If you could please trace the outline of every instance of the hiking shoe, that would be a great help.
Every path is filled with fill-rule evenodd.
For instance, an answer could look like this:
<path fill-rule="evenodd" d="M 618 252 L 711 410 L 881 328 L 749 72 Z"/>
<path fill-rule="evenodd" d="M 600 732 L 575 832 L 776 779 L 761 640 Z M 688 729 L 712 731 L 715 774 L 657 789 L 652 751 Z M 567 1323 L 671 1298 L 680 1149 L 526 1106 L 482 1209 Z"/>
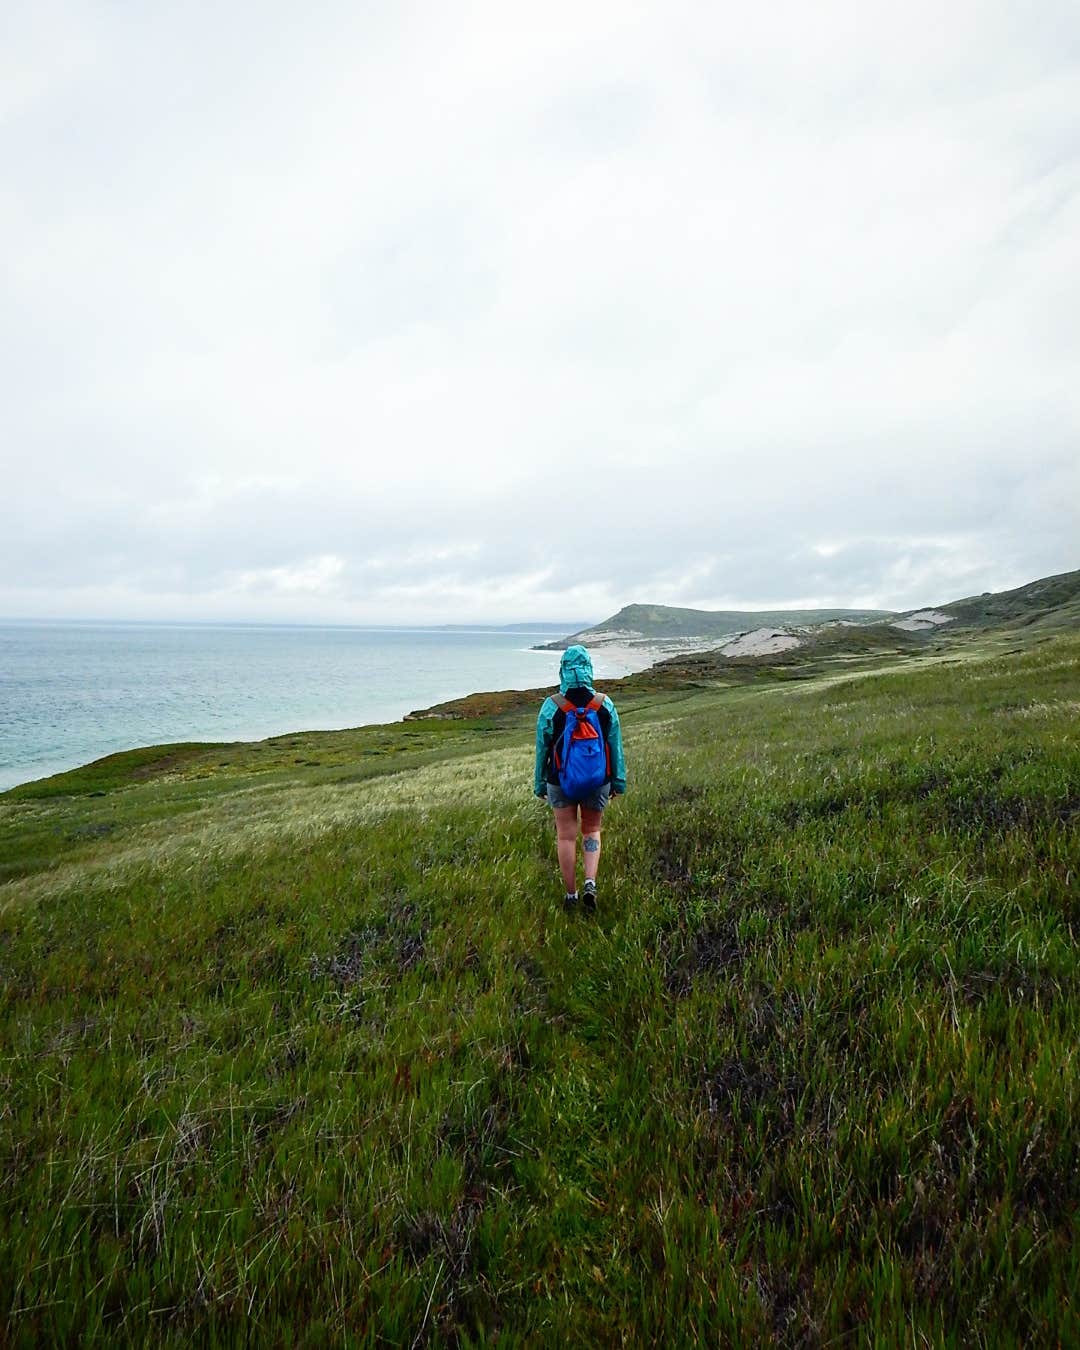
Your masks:
<path fill-rule="evenodd" d="M 573 912 L 577 906 L 579 897 L 577 892 L 572 893 L 568 892 L 564 897 L 563 905 L 566 912 Z"/>
<path fill-rule="evenodd" d="M 596 883 L 592 881 L 585 881 L 582 899 L 584 909 L 591 913 L 595 913 L 597 908 L 597 894 Z"/>

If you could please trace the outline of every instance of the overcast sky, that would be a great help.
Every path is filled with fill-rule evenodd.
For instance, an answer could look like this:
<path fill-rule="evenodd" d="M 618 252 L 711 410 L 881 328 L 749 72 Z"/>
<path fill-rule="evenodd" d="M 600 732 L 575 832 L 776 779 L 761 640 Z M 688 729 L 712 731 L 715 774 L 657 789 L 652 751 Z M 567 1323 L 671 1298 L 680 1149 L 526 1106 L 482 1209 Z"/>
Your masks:
<path fill-rule="evenodd" d="M 391 622 L 600 618 L 631 600 L 728 608 L 794 604 L 911 607 L 1080 567 L 1080 7 L 1075 3 L 651 3 L 119 4 L 7 0 L 0 23 L 0 615 Z"/>

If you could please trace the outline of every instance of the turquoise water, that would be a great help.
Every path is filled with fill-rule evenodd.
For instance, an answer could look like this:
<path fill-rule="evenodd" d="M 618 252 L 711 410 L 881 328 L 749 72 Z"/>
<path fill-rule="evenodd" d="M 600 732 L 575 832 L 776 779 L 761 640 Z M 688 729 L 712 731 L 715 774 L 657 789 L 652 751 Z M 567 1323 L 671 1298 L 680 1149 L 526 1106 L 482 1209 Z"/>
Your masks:
<path fill-rule="evenodd" d="M 252 740 L 291 731 L 341 728 L 400 719 L 406 712 L 479 690 L 542 687 L 555 684 L 559 653 L 531 651 L 532 644 L 550 640 L 552 633 L 248 626 L 20 622 L 0 625 L 0 790 L 76 766 L 120 750 L 166 742 Z M 597 679 L 626 673 L 626 668 L 597 657 Z"/>

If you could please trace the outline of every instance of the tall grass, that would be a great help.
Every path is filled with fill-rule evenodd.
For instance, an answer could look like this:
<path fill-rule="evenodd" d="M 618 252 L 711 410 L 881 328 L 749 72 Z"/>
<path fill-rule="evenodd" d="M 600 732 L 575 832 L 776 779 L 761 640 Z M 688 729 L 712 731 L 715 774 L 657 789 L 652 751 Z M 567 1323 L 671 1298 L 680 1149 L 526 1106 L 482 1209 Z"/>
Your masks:
<path fill-rule="evenodd" d="M 1068 636 L 991 658 L 888 675 L 639 701 L 624 713 L 632 792 L 608 813 L 597 919 L 563 915 L 548 812 L 531 798 L 528 727 L 501 732 L 482 754 L 463 728 L 423 730 L 396 773 L 393 729 L 344 753 L 326 736 L 319 763 L 253 768 L 254 754 L 215 750 L 139 777 L 125 770 L 0 799 L 0 835 L 9 878 L 0 890 L 0 1313 L 9 1343 L 421 1344 L 502 1342 L 1067 1344 L 1078 1339 L 1077 963 L 1080 641 Z"/>

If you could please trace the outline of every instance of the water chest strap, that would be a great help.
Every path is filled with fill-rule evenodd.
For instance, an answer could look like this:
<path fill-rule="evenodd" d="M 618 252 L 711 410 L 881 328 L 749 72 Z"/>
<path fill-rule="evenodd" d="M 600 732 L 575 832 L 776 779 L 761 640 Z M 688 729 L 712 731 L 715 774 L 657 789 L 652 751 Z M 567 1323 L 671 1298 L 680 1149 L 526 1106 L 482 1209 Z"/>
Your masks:
<path fill-rule="evenodd" d="M 592 699 L 581 708 L 565 697 L 560 693 L 553 696 L 560 710 L 566 713 L 573 711 L 579 713 L 585 713 L 591 711 L 599 711 L 603 705 L 604 695 L 595 691 Z"/>

